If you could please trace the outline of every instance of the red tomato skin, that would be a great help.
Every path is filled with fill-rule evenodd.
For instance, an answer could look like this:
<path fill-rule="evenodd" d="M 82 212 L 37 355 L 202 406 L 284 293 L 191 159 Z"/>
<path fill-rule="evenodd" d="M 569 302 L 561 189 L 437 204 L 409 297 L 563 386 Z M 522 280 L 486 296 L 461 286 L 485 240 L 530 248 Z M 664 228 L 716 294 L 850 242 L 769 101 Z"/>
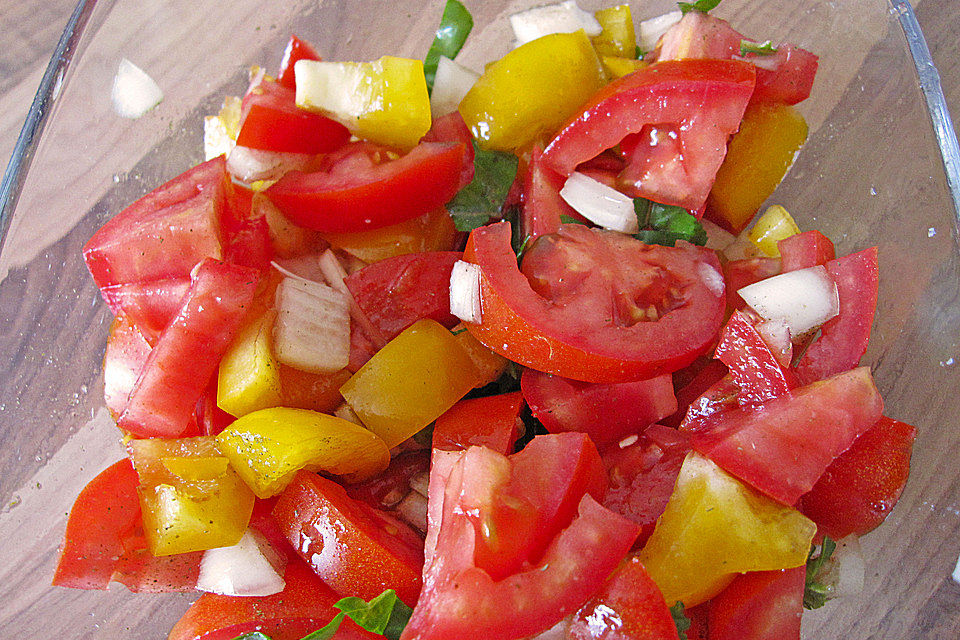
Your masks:
<path fill-rule="evenodd" d="M 796 373 L 803 384 L 828 377 L 856 366 L 866 350 L 877 304 L 879 285 L 879 271 L 876 246 L 856 253 L 826 263 L 827 272 L 836 281 L 839 295 L 839 315 L 830 320 L 822 326 L 820 336 L 807 350 L 797 364 Z"/>
<path fill-rule="evenodd" d="M 686 436 L 673 429 L 659 425 L 652 425 L 633 443 L 623 447 L 615 446 L 604 450 L 602 457 L 609 480 L 609 485 L 603 506 L 631 520 L 642 528 L 635 544 L 641 547 L 652 533 L 657 520 L 663 512 L 671 495 L 683 461 L 690 449 Z"/>
<path fill-rule="evenodd" d="M 483 315 L 481 324 L 467 323 L 468 330 L 489 348 L 522 365 L 548 373 L 586 382 L 611 383 L 647 378 L 679 369 L 692 361 L 709 346 L 722 322 L 724 302 L 723 293 L 712 290 L 701 277 L 708 268 L 720 273 L 714 252 L 687 246 L 674 251 L 638 243 L 639 250 L 664 261 L 664 269 L 687 282 L 683 304 L 655 322 L 639 322 L 629 327 L 586 327 L 579 312 L 580 306 L 561 309 L 533 291 L 528 280 L 519 270 L 510 243 L 511 232 L 509 223 L 501 222 L 474 230 L 468 239 L 464 260 L 481 266 L 480 291 Z M 579 225 L 565 225 L 563 232 L 582 238 L 584 234 L 600 233 Z"/>
<path fill-rule="evenodd" d="M 577 518 L 559 534 L 536 566 L 495 582 L 483 570 L 470 566 L 458 571 L 446 571 L 443 549 L 452 546 L 472 546 L 476 535 L 474 527 L 463 518 L 445 522 L 438 543 L 440 551 L 426 569 L 423 595 L 401 636 L 401 640 L 461 640 L 468 637 L 481 637 L 491 640 L 506 640 L 533 635 L 549 628 L 574 611 L 599 587 L 628 551 L 636 536 L 635 525 L 600 506 L 588 495 L 580 501 Z"/>
<path fill-rule="evenodd" d="M 362 326 L 355 326 L 351 333 L 351 370 L 359 369 L 384 343 L 390 341 L 418 320 L 425 318 L 432 319 L 450 329 L 460 321 L 449 312 L 449 282 L 453 265 L 463 257 L 461 252 L 424 252 L 395 256 L 369 265 L 345 278 L 345 283 L 361 312 L 380 335 L 373 339 Z"/>
<path fill-rule="evenodd" d="M 680 432 L 691 433 L 703 428 L 711 416 L 738 408 L 740 389 L 728 373 L 719 380 L 715 382 L 690 404 L 678 427 Z"/>
<path fill-rule="evenodd" d="M 684 383 L 677 374 L 681 372 L 674 373 L 674 384 L 677 389 L 676 394 L 678 409 L 674 414 L 660 421 L 664 425 L 676 428 L 684 419 L 690 406 L 699 398 L 729 373 L 727 367 L 720 360 L 710 359 L 694 376 Z M 735 401 L 737 391 L 733 391 Z"/>
<path fill-rule="evenodd" d="M 460 178 L 460 185 L 465 186 L 473 180 L 475 171 L 475 154 L 472 135 L 463 118 L 457 110 L 433 120 L 431 128 L 423 138 L 421 142 L 452 143 L 462 143 L 466 151 L 464 155 Z"/>
<path fill-rule="evenodd" d="M 522 393 L 533 414 L 551 433 L 572 432 L 586 432 L 600 450 L 615 444 L 627 436 L 640 433 L 647 427 L 678 410 L 670 375 L 666 374 L 639 381 L 604 384 L 579 382 L 525 368 L 521 378 Z"/>
<path fill-rule="evenodd" d="M 604 584 L 600 591 L 592 597 L 574 615 L 568 628 L 568 636 L 574 640 L 679 640 L 678 632 L 672 616 L 663 596 L 636 556 L 629 556 L 617 568 Z"/>
<path fill-rule="evenodd" d="M 663 193 L 647 190 L 641 183 L 635 186 L 636 195 L 667 204 L 697 210 L 703 205 L 726 151 L 727 137 L 737 130 L 756 80 L 755 67 L 749 63 L 731 60 L 679 60 L 659 63 L 613 81 L 598 92 L 577 116 L 565 125 L 544 150 L 543 163 L 566 177 L 580 164 L 617 145 L 627 134 L 640 132 L 646 125 L 673 125 L 681 134 L 686 191 L 672 189 Z M 665 164 L 658 167 L 650 165 L 652 179 L 656 180 L 658 173 L 669 169 Z"/>
<path fill-rule="evenodd" d="M 289 89 L 296 89 L 294 68 L 296 62 L 302 59 L 319 61 L 321 57 L 309 43 L 300 39 L 296 34 L 292 34 L 287 44 L 282 55 L 277 75 L 277 82 L 281 85 Z"/>
<path fill-rule="evenodd" d="M 231 191 L 227 206 L 221 219 L 221 225 L 225 248 L 225 261 L 231 263 L 267 271 L 274 257 L 274 253 L 268 224 L 262 210 L 253 208 L 253 191 L 243 185 L 231 184 Z"/>
<path fill-rule="evenodd" d="M 801 511 L 817 523 L 819 530 L 835 539 L 840 539 L 854 533 L 862 536 L 880 525 L 898 501 L 908 478 L 913 443 L 916 433 L 916 427 L 884 416 L 869 430 L 858 438 L 849 449 L 837 457 L 810 491 L 801 498 Z"/>
<path fill-rule="evenodd" d="M 794 105 L 809 97 L 818 67 L 818 57 L 810 52 L 791 44 L 780 44 L 774 58 L 776 69 L 769 70 L 758 66 L 756 87 L 751 100 L 755 102 L 779 102 Z"/>
<path fill-rule="evenodd" d="M 772 571 L 749 572 L 738 576 L 719 594 L 710 602 L 708 618 L 709 640 L 799 640 L 806 574 L 806 567 L 803 565 L 795 568 Z"/>
<path fill-rule="evenodd" d="M 774 258 L 765 258 L 761 257 L 727 262 L 723 263 L 723 272 L 726 285 L 727 304 L 729 310 L 744 309 L 748 306 L 738 293 L 739 289 L 781 273 L 781 260 Z"/>
<path fill-rule="evenodd" d="M 225 159 L 221 156 L 196 166 L 164 184 L 126 208 L 97 231 L 83 248 L 84 259 L 97 285 L 101 290 L 112 285 L 177 277 L 188 277 L 193 266 L 206 257 L 221 259 L 223 255 L 219 226 L 229 187 Z"/>
<path fill-rule="evenodd" d="M 343 146 L 350 138 L 350 133 L 344 125 L 320 114 L 311 112 L 296 106 L 294 90 L 271 80 L 262 80 L 243 97 L 240 128 L 236 142 L 239 146 L 275 152 L 312 154 L 329 153 Z"/>
<path fill-rule="evenodd" d="M 151 352 L 118 423 L 119 427 L 139 437 L 177 437 L 188 427 L 198 402 L 206 391 L 210 380 L 240 325 L 254 295 L 259 278 L 259 271 L 207 259 L 197 265 L 190 288 L 176 317 L 164 331 Z"/>
<path fill-rule="evenodd" d="M 270 596 L 258 597 L 227 596 L 209 593 L 204 593 L 172 628 L 167 640 L 231 640 L 242 634 L 258 630 L 275 640 L 297 640 L 327 624 L 339 612 L 333 606 L 341 597 L 315 575 L 300 560 L 288 564 L 284 577 L 287 586 L 282 592 Z M 346 618 L 333 637 L 339 640 L 375 640 L 383 637 L 364 630 Z"/>
<path fill-rule="evenodd" d="M 340 485 L 312 473 L 301 471 L 280 495 L 273 512 L 280 529 L 305 561 L 331 588 L 343 597 L 357 596 L 367 600 L 374 598 L 387 588 L 395 589 L 399 598 L 411 607 L 416 603 L 421 588 L 422 542 L 418 535 L 404 523 L 395 520 L 362 502 L 352 499 Z"/>
<path fill-rule="evenodd" d="M 194 591 L 202 552 L 156 558 L 149 553 L 142 528 L 139 498 L 136 489 L 140 481 L 129 459 L 123 459 L 107 468 L 84 487 L 72 507 L 52 584 L 63 587 L 106 590 L 112 579 L 122 583 L 133 592 L 159 592 Z"/>
<path fill-rule="evenodd" d="M 130 394 L 149 355 L 151 347 L 137 326 L 124 316 L 116 318 L 111 327 L 104 356 L 103 368 L 104 378 L 104 396 L 105 404 L 114 419 L 121 415 L 126 406 Z"/>
<path fill-rule="evenodd" d="M 566 178 L 545 166 L 542 159 L 543 147 L 535 146 L 532 151 L 531 157 L 523 188 L 523 207 L 521 219 L 521 230 L 525 237 L 529 237 L 528 244 L 533 242 L 539 236 L 558 232 L 561 224 L 561 216 L 565 215 L 578 219 L 583 218 L 559 195 Z"/>
<path fill-rule="evenodd" d="M 147 281 L 138 281 L 113 285 L 104 288 L 101 293 L 115 316 L 125 315 L 142 333 L 149 342 L 155 343 L 159 336 L 180 309 L 183 298 L 190 286 L 190 277 L 183 276 Z"/>
<path fill-rule="evenodd" d="M 834 459 L 853 444 L 857 437 L 872 427 L 882 415 L 883 402 L 866 367 L 845 372 L 823 381 L 798 388 L 751 409 L 737 409 L 716 413 L 704 420 L 690 435 L 691 445 L 723 469 L 783 504 L 794 505 L 803 494 L 809 491 Z"/>
<path fill-rule="evenodd" d="M 462 400 L 438 418 L 434 424 L 432 445 L 434 449 L 451 450 L 461 450 L 471 446 L 484 446 L 504 455 L 512 454 L 519 430 L 520 414 L 524 405 L 524 399 L 519 391 L 505 394 Z"/>
<path fill-rule="evenodd" d="M 831 240 L 817 230 L 812 230 L 793 235 L 778 242 L 778 248 L 781 254 L 782 273 L 824 264 L 835 259 L 835 249 Z"/>
<path fill-rule="evenodd" d="M 766 401 L 785 394 L 796 384 L 793 375 L 783 368 L 747 316 L 739 311 L 735 311 L 721 333 L 720 341 L 716 349 L 716 357 L 727 366 L 735 384 L 741 389 L 737 400 L 741 406 L 759 405 Z"/>
<path fill-rule="evenodd" d="M 325 171 L 306 173 L 295 171 L 288 172 L 265 192 L 272 202 L 294 223 L 305 228 L 330 232 L 347 232 L 374 229 L 394 224 L 423 215 L 440 207 L 450 200 L 462 186 L 461 181 L 468 145 L 424 142 L 399 159 L 387 161 L 362 171 L 347 174 Z"/>

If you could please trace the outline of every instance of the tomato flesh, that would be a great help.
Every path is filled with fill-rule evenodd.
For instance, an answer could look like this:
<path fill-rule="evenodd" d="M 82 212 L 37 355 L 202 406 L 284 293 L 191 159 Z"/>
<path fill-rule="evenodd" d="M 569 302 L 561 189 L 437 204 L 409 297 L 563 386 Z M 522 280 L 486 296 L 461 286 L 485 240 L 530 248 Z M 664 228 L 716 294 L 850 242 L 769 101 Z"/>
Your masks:
<path fill-rule="evenodd" d="M 518 268 L 510 243 L 510 225 L 502 222 L 472 231 L 463 259 L 480 266 L 482 323 L 466 325 L 473 335 L 492 350 L 533 369 L 584 382 L 610 383 L 641 379 L 676 370 L 692 361 L 710 345 L 722 321 L 724 301 L 719 265 L 712 251 L 690 246 L 673 248 L 644 244 L 628 236 L 588 228 L 581 225 L 564 225 L 558 234 L 539 238 L 524 263 L 524 274 Z"/>
<path fill-rule="evenodd" d="M 803 597 L 806 575 L 805 565 L 796 568 L 773 571 L 749 572 L 739 576 L 710 602 L 709 608 L 708 627 L 710 640 L 799 640 Z"/>

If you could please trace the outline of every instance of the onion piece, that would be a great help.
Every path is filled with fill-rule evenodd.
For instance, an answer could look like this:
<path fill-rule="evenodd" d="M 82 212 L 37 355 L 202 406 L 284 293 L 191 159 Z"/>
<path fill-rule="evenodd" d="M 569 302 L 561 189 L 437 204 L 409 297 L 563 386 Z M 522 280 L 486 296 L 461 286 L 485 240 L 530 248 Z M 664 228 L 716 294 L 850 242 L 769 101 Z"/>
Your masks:
<path fill-rule="evenodd" d="M 410 491 L 395 507 L 397 511 L 404 521 L 421 532 L 425 532 L 427 528 L 428 499 L 416 491 Z"/>
<path fill-rule="evenodd" d="M 834 562 L 830 574 L 836 576 L 834 591 L 836 597 L 854 596 L 862 592 L 865 581 L 866 567 L 859 539 L 854 533 L 836 542 L 837 546 L 831 557 Z"/>
<path fill-rule="evenodd" d="M 795 339 L 818 327 L 839 314 L 839 299 L 837 285 L 822 265 L 811 267 L 777 275 L 739 289 L 738 293 L 745 302 L 763 318 L 769 320 L 778 319 L 784 321 L 790 330 L 791 336 Z"/>
<path fill-rule="evenodd" d="M 728 231 L 707 219 L 701 219 L 700 223 L 707 235 L 707 241 L 705 247 L 719 252 L 723 251 L 737 241 L 737 237 Z"/>
<path fill-rule="evenodd" d="M 155 81 L 144 71 L 125 58 L 121 58 L 115 78 L 112 86 L 111 99 L 114 111 L 120 116 L 125 118 L 136 119 L 155 107 L 163 100 L 164 94 Z"/>
<path fill-rule="evenodd" d="M 277 318 L 273 330 L 274 344 L 277 360 L 294 368 L 315 373 L 332 373 L 345 368 L 349 362 L 350 342 L 350 325 L 349 302 L 344 294 L 327 285 L 297 277 L 285 277 L 277 288 L 276 297 Z"/>
<path fill-rule="evenodd" d="M 770 349 L 779 364 L 784 367 L 789 367 L 791 363 L 793 355 L 793 346 L 791 338 L 790 329 L 784 321 L 779 319 L 765 320 L 758 323 L 755 327 L 760 336 Z"/>
<path fill-rule="evenodd" d="M 444 56 L 440 56 L 430 99 L 432 117 L 435 119 L 457 110 L 463 98 L 480 77 L 477 73 Z"/>
<path fill-rule="evenodd" d="M 683 16 L 682 12 L 678 10 L 640 22 L 638 26 L 638 45 L 642 51 L 646 52 L 655 49 L 659 40 L 670 28 L 681 20 Z"/>
<path fill-rule="evenodd" d="M 536 7 L 511 15 L 509 19 L 516 39 L 516 47 L 547 35 L 559 33 L 572 33 L 583 29 L 588 36 L 598 36 L 602 31 L 602 27 L 592 13 L 580 9 L 574 0 L 567 0 L 559 3 Z"/>
<path fill-rule="evenodd" d="M 450 312 L 465 322 L 479 324 L 482 320 L 482 314 L 480 296 L 480 270 L 477 265 L 459 260 L 453 266 L 451 273 L 449 290 Z"/>
<path fill-rule="evenodd" d="M 276 180 L 288 171 L 303 169 L 312 158 L 310 154 L 278 152 L 255 149 L 238 145 L 234 145 L 227 158 L 227 169 L 230 174 L 243 182 L 248 183 L 260 180 Z"/>
<path fill-rule="evenodd" d="M 560 192 L 561 197 L 579 213 L 592 222 L 604 228 L 627 233 L 636 233 L 639 229 L 633 201 L 630 197 L 603 183 L 579 172 L 572 172 L 566 181 Z"/>
<path fill-rule="evenodd" d="M 328 249 L 320 256 L 319 263 L 320 268 L 328 284 L 345 295 L 348 299 L 351 318 L 359 324 L 373 342 L 378 350 L 384 346 L 387 342 L 385 335 L 373 324 L 359 306 L 346 285 L 345 279 L 348 275 L 332 250 Z"/>
<path fill-rule="evenodd" d="M 285 560 L 259 532 L 248 529 L 236 545 L 206 550 L 202 557 L 197 585 L 198 590 L 230 596 L 266 596 L 281 592 L 286 585 L 282 575 L 285 564 Z"/>

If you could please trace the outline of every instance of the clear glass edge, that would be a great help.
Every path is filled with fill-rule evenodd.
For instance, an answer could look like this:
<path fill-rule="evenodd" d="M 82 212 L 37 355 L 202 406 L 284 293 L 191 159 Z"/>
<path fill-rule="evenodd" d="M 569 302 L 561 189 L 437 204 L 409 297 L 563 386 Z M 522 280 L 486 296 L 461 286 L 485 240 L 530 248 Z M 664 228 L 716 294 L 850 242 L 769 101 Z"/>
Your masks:
<path fill-rule="evenodd" d="M 9 226 L 39 141 L 52 111 L 52 107 L 60 92 L 89 18 L 98 0 L 79 0 L 67 23 L 44 73 L 0 183 L 0 250 L 4 244 Z"/>
<path fill-rule="evenodd" d="M 954 210 L 955 237 L 960 238 L 960 147 L 942 87 L 939 73 L 934 63 L 925 38 L 913 8 L 909 0 L 888 0 L 892 11 L 896 16 L 906 38 L 918 76 L 920 85 L 935 134 L 938 140 L 941 156 Z"/>

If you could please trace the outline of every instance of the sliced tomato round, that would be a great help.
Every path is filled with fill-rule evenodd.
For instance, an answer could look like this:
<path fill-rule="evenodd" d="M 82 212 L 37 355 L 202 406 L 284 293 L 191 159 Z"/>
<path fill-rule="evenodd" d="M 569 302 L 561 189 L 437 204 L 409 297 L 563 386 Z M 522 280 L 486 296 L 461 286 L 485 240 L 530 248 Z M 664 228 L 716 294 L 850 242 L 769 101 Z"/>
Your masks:
<path fill-rule="evenodd" d="M 521 272 L 510 244 L 510 223 L 502 222 L 472 231 L 463 259 L 480 266 L 481 323 L 467 325 L 471 333 L 487 347 L 524 366 L 579 381 L 606 383 L 641 379 L 673 371 L 690 363 L 709 346 L 722 324 L 725 302 L 720 266 L 714 252 L 690 245 L 673 248 L 646 244 L 627 236 L 574 224 L 563 225 L 558 233 L 542 237 L 528 250 Z"/>
<path fill-rule="evenodd" d="M 573 431 L 587 433 L 600 450 L 621 441 L 625 437 L 639 433 L 655 422 L 674 413 L 678 409 L 671 376 L 666 374 L 639 381 L 603 384 L 579 382 L 525 368 L 521 378 L 522 392 L 534 416 L 552 433 Z"/>
<path fill-rule="evenodd" d="M 677 640 L 678 632 L 670 611 L 659 589 L 636 556 L 631 556 L 621 563 L 599 591 L 574 615 L 568 628 L 568 636 L 574 640 Z"/>
<path fill-rule="evenodd" d="M 597 93 L 577 116 L 565 125 L 544 150 L 543 164 L 564 175 L 569 175 L 580 164 L 615 146 L 629 134 L 645 132 L 649 144 L 637 145 L 621 178 L 621 185 L 633 195 L 694 210 L 703 206 L 725 154 L 728 137 L 737 130 L 754 87 L 756 74 L 753 64 L 734 60 L 678 60 L 657 63 L 611 82 Z"/>
<path fill-rule="evenodd" d="M 355 596 L 370 600 L 389 588 L 394 589 L 401 600 L 411 606 L 416 602 L 421 588 L 422 539 L 406 525 L 360 501 L 350 498 L 343 487 L 314 473 L 301 471 L 279 497 L 273 512 L 278 525 L 292 545 L 319 576 L 342 597 Z"/>
<path fill-rule="evenodd" d="M 882 416 L 877 424 L 857 439 L 850 448 L 833 461 L 811 491 L 801 498 L 801 511 L 816 522 L 821 531 L 837 540 L 853 533 L 863 535 L 881 524 L 898 500 L 908 479 L 912 447 L 916 432 L 914 426 Z"/>
<path fill-rule="evenodd" d="M 197 600 L 171 630 L 167 640 L 232 640 L 247 633 L 258 631 L 275 640 L 298 640 L 326 625 L 339 611 L 332 606 L 341 597 L 297 559 L 288 564 L 284 577 L 286 585 L 282 592 L 266 597 L 242 597 L 205 593 Z M 333 637 L 337 640 L 382 640 L 382 636 L 365 631 L 349 619 L 345 619 Z"/>
<path fill-rule="evenodd" d="M 392 152 L 368 143 L 348 144 L 342 152 L 329 159 L 322 170 L 309 173 L 290 171 L 265 192 L 272 202 L 295 224 L 320 231 L 337 232 L 361 231 L 383 227 L 423 215 L 440 207 L 450 200 L 462 186 L 464 159 L 467 153 L 467 145 L 460 143 L 436 143 L 424 142 L 405 155 L 391 160 Z"/>
<path fill-rule="evenodd" d="M 334 151 L 350 140 L 350 133 L 344 125 L 323 115 L 297 107 L 294 90 L 272 80 L 262 80 L 243 97 L 240 126 L 236 142 L 239 146 L 275 152 L 316 154 Z"/>
<path fill-rule="evenodd" d="M 137 491 L 139 479 L 129 459 L 123 459 L 107 468 L 87 484 L 76 499 L 69 516 L 64 541 L 53 580 L 53 585 L 82 589 L 106 589 L 111 581 L 120 582 L 134 592 L 163 592 L 194 591 L 199 573 L 202 552 L 155 557 L 149 553 L 142 525 L 139 497 Z"/>
<path fill-rule="evenodd" d="M 738 576 L 719 594 L 709 603 L 708 626 L 710 640 L 780 640 L 799 639 L 806 570 L 805 565 L 795 568 L 773 571 L 749 572 Z"/>

